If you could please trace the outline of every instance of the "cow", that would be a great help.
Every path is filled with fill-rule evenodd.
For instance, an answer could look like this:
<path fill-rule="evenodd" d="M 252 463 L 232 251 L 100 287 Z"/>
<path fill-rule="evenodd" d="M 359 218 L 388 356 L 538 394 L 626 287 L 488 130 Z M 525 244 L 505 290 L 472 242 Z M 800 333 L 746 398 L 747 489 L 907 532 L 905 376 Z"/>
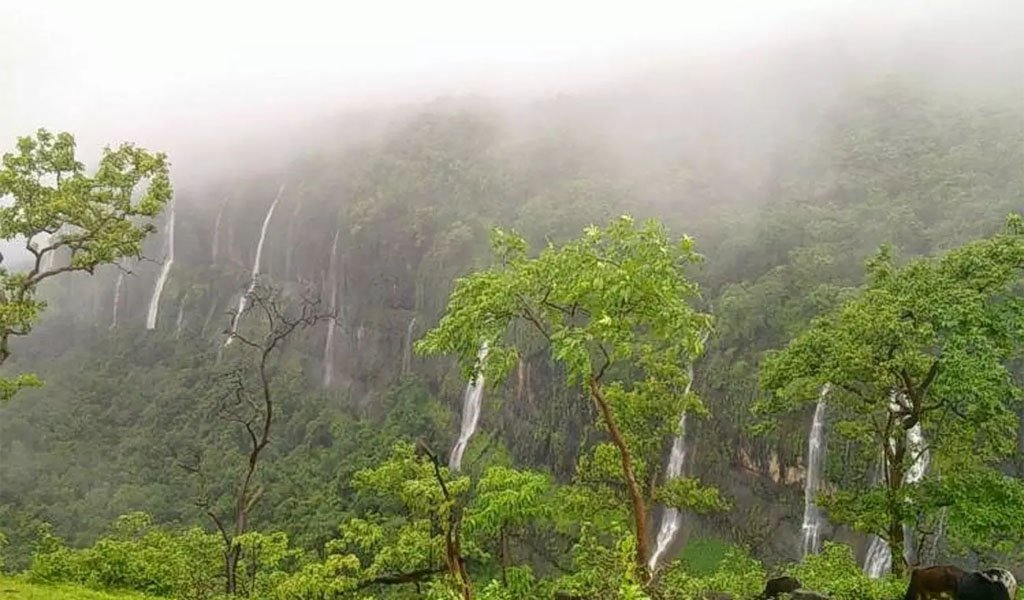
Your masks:
<path fill-rule="evenodd" d="M 1003 569 L 994 568 L 983 571 L 990 579 L 990 580 L 1002 582 L 1008 593 L 1011 600 L 1016 597 L 1017 585 L 1017 581 L 1013 574 L 1008 571 Z"/>
<path fill-rule="evenodd" d="M 778 598 L 780 594 L 786 593 L 790 593 L 802 587 L 801 582 L 794 577 L 788 576 L 783 576 L 767 580 L 764 592 L 759 596 L 759 600 L 770 600 Z"/>
<path fill-rule="evenodd" d="M 923 568 L 916 568 L 912 571 L 910 581 L 904 600 L 952 600 L 958 597 L 959 584 L 966 572 L 954 565 L 939 565 Z"/>
<path fill-rule="evenodd" d="M 988 569 L 983 571 L 976 571 L 964 574 L 958 582 L 956 598 L 960 600 L 1013 600 L 1016 590 L 1016 582 L 1011 573 L 1001 569 Z"/>

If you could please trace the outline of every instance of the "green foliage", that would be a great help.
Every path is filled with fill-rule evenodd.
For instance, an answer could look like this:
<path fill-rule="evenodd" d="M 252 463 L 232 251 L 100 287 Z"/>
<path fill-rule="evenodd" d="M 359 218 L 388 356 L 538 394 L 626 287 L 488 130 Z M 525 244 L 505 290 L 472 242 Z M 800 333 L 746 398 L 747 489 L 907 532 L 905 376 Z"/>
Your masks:
<path fill-rule="evenodd" d="M 105 148 L 94 176 L 85 175 L 85 166 L 75 158 L 75 140 L 69 133 L 52 134 L 41 128 L 33 137 L 19 137 L 14 151 L 2 154 L 0 173 L 0 197 L 9 200 L 0 210 L 0 240 L 21 239 L 31 257 L 27 272 L 0 268 L 0 364 L 9 358 L 9 337 L 28 335 L 46 304 L 36 296 L 39 283 L 53 276 L 74 271 L 93 273 L 96 267 L 126 258 L 140 258 L 143 239 L 155 229 L 151 222 L 171 199 L 171 188 L 166 157 L 162 154 L 153 154 L 129 144 L 123 144 L 115 150 Z M 30 374 L 0 381 L 0 400 L 10 399 L 20 388 L 40 385 Z M 149 184 L 139 198 L 133 198 L 143 182 Z M 56 265 L 57 256 L 67 264 Z"/>
<path fill-rule="evenodd" d="M 3 590 L 5 600 L 151 600 L 155 597 L 129 592 L 118 592 L 110 593 L 93 590 L 78 586 L 47 584 L 43 585 L 30 583 L 23 578 L 0 577 L 0 590 Z"/>
<path fill-rule="evenodd" d="M 766 574 L 761 564 L 743 549 L 732 547 L 724 550 L 724 554 L 717 555 L 717 564 L 704 573 L 694 569 L 689 561 L 678 561 L 672 564 L 661 577 L 658 584 L 661 596 L 667 600 L 688 600 L 712 597 L 716 593 L 727 593 L 736 598 L 753 598 L 763 590 Z"/>
<path fill-rule="evenodd" d="M 518 471 L 507 467 L 490 467 L 476 484 L 475 495 L 472 505 L 467 509 L 464 521 L 467 531 L 493 536 L 507 528 L 521 528 L 533 522 L 549 519 L 555 508 L 552 504 L 552 484 L 549 477 L 540 473 Z"/>
<path fill-rule="evenodd" d="M 675 434 L 681 410 L 705 417 L 687 438 L 697 451 L 692 472 L 742 491 L 735 511 L 701 521 L 700 527 L 749 545 L 758 558 L 777 562 L 773 515 L 796 496 L 771 478 L 803 461 L 809 414 L 797 409 L 817 399 L 817 380 L 776 403 L 762 439 L 750 436 L 763 353 L 805 332 L 812 317 L 863 299 L 864 259 L 887 242 L 908 258 L 943 251 L 994 232 L 1001 216 L 1022 206 L 1024 143 L 1020 109 L 887 84 L 845 92 L 833 111 L 774 152 L 738 158 L 707 135 L 691 148 L 659 117 L 658 144 L 673 137 L 671 154 L 636 150 L 634 127 L 605 148 L 594 131 L 569 124 L 564 103 L 535 131 L 508 137 L 490 113 L 432 108 L 354 149 L 331 144 L 293 162 L 287 172 L 289 193 L 275 214 L 264 251 L 263 275 L 298 295 L 303 281 L 317 285 L 329 262 L 323 251 L 339 228 L 342 291 L 336 385 L 324 391 L 308 376 L 319 371 L 323 329 L 295 339 L 274 362 L 277 424 L 258 476 L 265 489 L 243 541 L 242 589 L 273 598 L 451 598 L 455 588 L 444 573 L 441 527 L 453 508 L 463 511 L 461 538 L 477 597 L 551 597 L 556 590 L 597 598 L 636 597 L 643 578 L 636 570 L 621 456 L 599 411 L 576 385 L 604 364 L 601 349 L 628 334 L 634 342 L 604 373 L 601 390 L 631 455 L 644 498 L 695 510 L 717 505 L 722 496 L 690 479 L 659 481 L 666 437 Z M 126 279 L 119 329 L 107 331 L 115 269 L 97 268 L 98 277 L 54 277 L 32 298 L 49 306 L 8 364 L 48 382 L 0 409 L 0 527 L 8 535 L 7 569 L 24 569 L 37 543 L 36 572 L 69 581 L 116 580 L 94 557 L 118 560 L 136 586 L 141 572 L 177 581 L 154 565 L 136 564 L 123 553 L 154 530 L 194 540 L 152 545 L 173 558 L 179 547 L 192 556 L 190 589 L 220 591 L 221 552 L 210 554 L 204 514 L 193 506 L 194 484 L 177 465 L 203 463 L 219 515 L 229 513 L 240 439 L 214 418 L 227 390 L 216 366 L 224 311 L 248 279 L 262 212 L 252 207 L 281 183 L 259 175 L 195 188 L 196 196 L 179 203 L 177 256 L 162 304 L 186 300 L 182 332 L 139 330 L 155 266 L 136 261 Z M 894 495 L 866 483 L 879 458 L 876 429 L 835 390 L 829 406 L 828 494 L 820 499 L 831 520 L 868 533 L 887 530 L 889 512 L 927 532 L 946 513 L 952 553 L 972 550 L 994 563 L 1019 553 L 1019 481 L 983 464 L 1005 452 L 1013 423 L 1004 408 L 975 399 L 994 397 L 989 383 L 949 371 L 944 396 L 962 395 L 968 426 L 929 412 L 923 418 L 926 436 L 934 445 L 931 477 Z M 395 441 L 417 439 L 438 450 L 451 442 L 453 400 L 465 384 L 444 360 L 416 360 L 399 381 L 398 347 L 413 316 L 421 329 L 443 313 L 453 279 L 482 268 L 494 298 L 542 304 L 534 288 L 517 298 L 502 283 L 551 284 L 554 298 L 611 308 L 607 315 L 541 315 L 563 333 L 551 343 L 518 313 L 504 328 L 468 308 L 460 367 L 483 368 L 493 387 L 462 478 L 440 469 L 442 481 L 458 489 L 454 501 L 438 503 L 438 476 L 423 455 L 391 454 Z M 764 571 L 756 561 L 723 563 L 720 550 L 693 540 L 658 576 L 684 590 L 758 592 Z M 572 240 L 585 226 L 624 213 L 656 217 L 697 236 L 708 261 L 699 272 L 686 252 L 673 272 L 687 283 L 664 298 L 654 296 L 666 262 L 639 226 L 602 228 L 596 236 Z M 643 323 L 629 331 L 614 300 L 627 294 L 653 308 L 644 320 L 684 313 L 691 327 L 667 343 Z M 675 350 L 706 332 L 706 316 L 679 307 L 694 302 L 697 280 L 716 320 L 689 395 L 682 393 L 696 352 Z M 919 304 L 968 309 L 951 320 L 972 319 L 972 296 L 943 299 L 945 274 L 923 268 Z M 927 327 L 907 327 L 865 304 L 873 334 L 928 342 Z M 819 580 L 837 579 L 849 590 L 866 589 L 846 559 L 822 568 Z M 106 530 L 113 516 L 139 509 L 173 530 L 136 523 L 123 533 Z M 617 248 L 650 258 L 621 270 L 595 262 Z M 496 224 L 522 233 L 495 236 L 501 265 L 488 270 L 487 231 Z M 482 330 L 498 334 L 488 363 L 473 366 Z M 942 357 L 992 357 L 976 337 Z M 879 284 L 879 307 L 889 309 L 910 286 Z M 54 202 L 76 190 L 50 178 L 39 181 Z M 979 322 L 978 333 L 1004 335 L 1011 320 Z M 0 380 L 2 397 L 38 380 Z M 219 246 L 210 248 L 217 208 L 224 207 Z M 372 582 L 427 569 L 417 582 Z M 66 154 L 67 145 L 54 135 L 46 152 Z M 68 264 L 71 247 L 62 247 L 56 254 L 55 266 Z M 1013 293 L 994 303 L 1013 315 Z M 914 351 L 893 358 L 915 369 Z M 901 279 L 903 262 L 882 260 Z M 139 215 L 132 222 L 143 228 L 153 218 Z M 513 370 L 510 385 L 496 376 Z"/>
<path fill-rule="evenodd" d="M 98 589 L 130 589 L 160 596 L 174 596 L 191 599 L 212 598 L 217 589 L 217 575 L 220 564 L 219 538 L 196 529 L 175 532 L 151 526 L 148 515 L 134 514 L 120 518 L 115 524 L 109 537 L 102 538 L 89 548 L 77 550 L 68 548 L 55 538 L 46 534 L 40 541 L 40 549 L 35 556 L 28 574 L 31 581 L 75 583 Z"/>
<path fill-rule="evenodd" d="M 889 600 L 900 597 L 905 593 L 907 584 L 904 579 L 888 576 L 881 579 L 868 579 L 856 562 L 852 551 L 848 546 L 826 542 L 821 553 L 807 556 L 802 562 L 791 567 L 787 573 L 800 580 L 804 588 L 822 593 L 835 600 Z"/>
<path fill-rule="evenodd" d="M 685 277 L 685 267 L 699 261 L 690 237 L 672 242 L 663 226 L 652 220 L 639 227 L 626 215 L 603 228 L 587 226 L 582 237 L 559 246 L 550 245 L 534 258 L 529 258 L 527 243 L 520 235 L 496 229 L 491 240 L 499 265 L 458 280 L 441 323 L 416 344 L 418 351 L 430 354 L 455 353 L 467 378 L 482 372 L 493 387 L 500 383 L 519 359 L 521 341 L 509 332 L 515 324 L 525 325 L 542 338 L 551 356 L 563 366 L 568 386 L 582 385 L 602 414 L 598 424 L 608 432 L 611 444 L 596 444 L 592 455 L 581 457 L 576 481 L 595 486 L 594 502 L 603 502 L 608 480 L 624 481 L 631 510 L 621 518 L 632 517 L 639 541 L 636 547 L 638 568 L 643 569 L 647 539 L 641 535 L 647 515 L 644 503 L 651 495 L 637 482 L 649 480 L 660 461 L 665 439 L 674 433 L 682 412 L 707 413 L 696 395 L 688 392 L 689 377 L 686 366 L 703 350 L 702 338 L 711 320 L 688 305 L 697 295 L 697 286 Z M 663 496 L 681 507 L 711 510 L 722 506 L 716 492 L 699 490 L 691 479 L 666 490 Z M 476 356 L 481 342 L 488 345 L 487 361 L 480 362 Z"/>
<path fill-rule="evenodd" d="M 897 267 L 887 247 L 868 263 L 869 282 L 856 296 L 831 313 L 819 318 L 784 350 L 769 355 L 763 368 L 762 384 L 771 394 L 754 408 L 762 414 L 777 415 L 813 401 L 824 386 L 831 386 L 827 401 L 834 417 L 834 432 L 862 445 L 863 452 L 884 455 L 888 484 L 882 492 L 849 491 L 836 493 L 827 503 L 832 519 L 880 536 L 901 547 L 901 524 L 934 517 L 938 507 L 927 501 L 920 487 L 906 483 L 906 474 L 922 449 L 909 447 L 905 431 L 920 423 L 937 471 L 932 474 L 950 479 L 963 476 L 1012 452 L 1018 420 L 1012 409 L 1020 393 L 1005 365 L 1018 351 L 1024 324 L 1024 304 L 1015 292 L 1024 266 L 1024 238 L 1012 225 L 1006 232 L 965 245 L 938 258 L 921 258 Z"/>

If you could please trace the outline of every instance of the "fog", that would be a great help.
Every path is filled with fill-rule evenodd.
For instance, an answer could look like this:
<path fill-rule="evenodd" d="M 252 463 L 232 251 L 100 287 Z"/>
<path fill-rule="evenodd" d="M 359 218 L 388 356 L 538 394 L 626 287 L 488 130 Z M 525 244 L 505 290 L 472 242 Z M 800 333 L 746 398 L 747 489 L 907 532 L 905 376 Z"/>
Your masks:
<path fill-rule="evenodd" d="M 578 235 L 582 228 L 622 213 L 658 218 L 671 232 L 692 235 L 706 261 L 691 273 L 717 326 L 695 380 L 709 400 L 711 426 L 691 422 L 691 445 L 677 474 L 717 477 L 740 499 L 732 524 L 695 524 L 716 535 L 750 521 L 777 519 L 761 556 L 789 559 L 802 542 L 798 496 L 780 492 L 799 467 L 811 414 L 768 441 L 747 435 L 762 352 L 786 344 L 798 328 L 861 281 L 863 262 L 884 242 L 911 256 L 938 252 L 991 232 L 1024 199 L 1024 3 L 1020 0 L 808 0 L 544 1 L 218 2 L 36 1 L 0 0 L 0 152 L 39 127 L 75 134 L 81 160 L 92 163 L 105 145 L 129 141 L 170 155 L 175 198 L 136 258 L 46 282 L 47 313 L 30 336 L 20 337 L 11 365 L 41 371 L 47 386 L 0 409 L 0 528 L 15 518 L 6 508 L 46 509 L 76 544 L 87 543 L 116 515 L 146 507 L 163 522 L 192 523 L 192 508 L 177 506 L 191 484 L 166 480 L 165 445 L 229 447 L 205 422 L 222 400 L 217 383 L 229 316 L 262 276 L 290 299 L 319 293 L 337 318 L 290 344 L 281 364 L 298 365 L 280 442 L 282 472 L 333 472 L 352 455 L 345 443 L 379 438 L 348 435 L 349 412 L 372 424 L 402 376 L 410 380 L 409 403 L 450 403 L 454 420 L 465 382 L 449 367 L 414 356 L 412 343 L 441 317 L 454 280 L 484 264 L 491 225 L 520 230 L 533 247 Z M 529 355 L 517 365 L 515 396 L 467 396 L 468 414 L 520 464 L 549 467 L 564 477 L 574 472 L 589 429 L 553 366 Z M 325 500 L 312 495 L 273 517 L 281 523 L 315 522 L 305 511 Z M 445 444 L 443 428 L 395 404 L 409 431 L 425 428 Z M 541 437 L 550 421 L 564 421 L 568 447 Z M 28 257 L 16 241 L 0 241 L 7 267 Z M 273 486 L 270 493 L 318 491 L 323 481 Z"/>
<path fill-rule="evenodd" d="M 113 1 L 88 2 L 49 0 L 38 2 L 3 2 L 0 14 L 0 148 L 39 126 L 75 132 L 85 155 L 102 144 L 126 139 L 171 153 L 179 174 L 185 170 L 215 171 L 213 164 L 244 145 L 249 150 L 279 133 L 352 109 L 421 101 L 440 95 L 478 94 L 490 98 L 541 98 L 595 87 L 621 85 L 623 79 L 684 60 L 705 59 L 723 70 L 755 59 L 774 45 L 808 40 L 840 46 L 846 55 L 881 51 L 880 63 L 917 51 L 953 68 L 971 70 L 1020 49 L 1021 11 L 1013 2 L 821 2 L 817 0 L 594 3 L 581 1 L 496 3 L 448 0 L 443 2 L 202 2 L 190 0 L 167 5 Z M 274 153 L 285 150 L 276 139 Z"/>

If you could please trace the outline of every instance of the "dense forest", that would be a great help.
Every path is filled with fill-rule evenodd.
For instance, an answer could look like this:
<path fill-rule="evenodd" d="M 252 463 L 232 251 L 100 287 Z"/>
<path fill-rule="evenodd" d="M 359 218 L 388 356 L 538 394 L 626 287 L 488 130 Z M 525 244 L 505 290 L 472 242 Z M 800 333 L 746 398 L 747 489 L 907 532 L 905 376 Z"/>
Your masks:
<path fill-rule="evenodd" d="M 272 599 L 383 598 L 653 598 L 754 597 L 769 576 L 786 573 L 835 599 L 902 598 L 907 566 L 942 563 L 1024 569 L 1024 428 L 1019 424 L 1024 240 L 1024 108 L 1010 91 L 914 77 L 905 71 L 844 73 L 795 53 L 726 75 L 707 69 L 527 103 L 450 98 L 374 116 L 332 120 L 283 166 L 253 167 L 238 177 L 193 183 L 155 156 L 133 148 L 61 182 L 53 196 L 18 182 L 70 166 L 63 149 L 29 169 L 7 139 L 0 191 L 26 203 L 0 216 L 5 239 L 39 231 L 69 241 L 51 253 L 56 276 L 37 281 L 44 257 L 5 256 L 2 356 L 6 400 L 0 405 L 0 568 L 40 584 L 72 584 L 190 600 L 233 595 Z M 116 228 L 92 212 L 100 204 L 125 223 Z M 114 229 L 96 237 L 74 236 L 90 227 Z M 54 215 L 33 214 L 45 197 Z M 74 207 L 87 189 L 94 207 Z"/>

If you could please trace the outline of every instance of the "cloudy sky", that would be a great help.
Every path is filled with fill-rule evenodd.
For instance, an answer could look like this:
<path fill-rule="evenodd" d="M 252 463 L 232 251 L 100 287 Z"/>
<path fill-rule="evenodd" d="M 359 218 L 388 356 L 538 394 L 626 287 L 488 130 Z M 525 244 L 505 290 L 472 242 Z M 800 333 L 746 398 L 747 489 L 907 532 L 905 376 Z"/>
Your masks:
<path fill-rule="evenodd" d="M 271 113 L 276 121 L 305 118 L 314 111 L 386 100 L 415 100 L 441 93 L 544 94 L 572 88 L 660 58 L 715 52 L 813 33 L 820 36 L 860 27 L 868 30 L 911 26 L 919 30 L 988 4 L 1008 6 L 1008 2 L 829 0 L 686 0 L 662 1 L 528 0 L 310 1 L 179 0 L 172 2 L 93 0 L 0 0 L 0 148 L 39 126 L 76 132 L 81 146 L 130 138 L 146 145 L 172 145 L 203 132 L 258 129 Z"/>

